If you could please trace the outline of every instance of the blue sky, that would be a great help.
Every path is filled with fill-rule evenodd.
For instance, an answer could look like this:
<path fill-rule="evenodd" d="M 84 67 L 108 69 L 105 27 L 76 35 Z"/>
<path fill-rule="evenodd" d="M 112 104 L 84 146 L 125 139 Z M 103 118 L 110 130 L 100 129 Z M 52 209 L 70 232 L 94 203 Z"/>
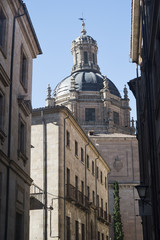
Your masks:
<path fill-rule="evenodd" d="M 67 0 L 23 0 L 26 4 L 33 24 L 42 49 L 43 55 L 38 56 L 38 58 L 34 60 L 33 69 L 33 79 L 32 100 L 32 104 L 34 108 L 45 106 L 46 90 L 49 82 L 52 89 L 64 78 L 70 75 L 73 63 L 71 49 L 72 40 L 79 36 L 81 31 L 81 21 L 77 18 L 84 16 L 86 25 L 87 34 L 93 37 L 97 41 L 98 47 L 98 64 L 102 74 L 107 76 L 116 85 L 122 96 L 123 96 L 123 87 L 130 80 L 136 77 L 136 68 L 135 64 L 131 63 L 130 56 L 130 42 L 131 20 L 131 0 L 125 0 L 121 1 L 117 0 L 112 1 L 106 0 L 101 0 L 97 1 L 93 0 L 83 0 L 79 1 Z M 130 105 L 132 109 L 131 116 L 136 117 L 135 99 L 128 88 L 130 101 Z"/>

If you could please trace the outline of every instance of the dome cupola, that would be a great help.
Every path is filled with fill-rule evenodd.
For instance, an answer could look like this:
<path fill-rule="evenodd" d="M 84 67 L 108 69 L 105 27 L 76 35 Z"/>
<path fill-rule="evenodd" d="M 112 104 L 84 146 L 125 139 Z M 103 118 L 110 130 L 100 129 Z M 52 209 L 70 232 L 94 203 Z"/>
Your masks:
<path fill-rule="evenodd" d="M 97 43 L 91 36 L 87 35 L 86 29 L 85 28 L 85 24 L 83 18 L 82 19 L 82 26 L 81 35 L 74 40 L 73 42 L 72 40 L 72 46 L 71 50 L 73 57 L 73 62 L 72 73 L 74 73 L 78 71 L 90 71 L 100 73 L 100 69 L 97 63 L 97 49 L 98 51 Z"/>

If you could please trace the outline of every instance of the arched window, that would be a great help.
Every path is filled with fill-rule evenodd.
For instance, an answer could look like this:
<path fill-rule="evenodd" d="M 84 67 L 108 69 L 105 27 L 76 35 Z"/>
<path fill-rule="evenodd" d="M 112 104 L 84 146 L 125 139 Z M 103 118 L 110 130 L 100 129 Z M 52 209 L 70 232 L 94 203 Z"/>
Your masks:
<path fill-rule="evenodd" d="M 84 55 L 84 64 L 87 64 L 88 62 L 88 54 L 85 50 Z"/>

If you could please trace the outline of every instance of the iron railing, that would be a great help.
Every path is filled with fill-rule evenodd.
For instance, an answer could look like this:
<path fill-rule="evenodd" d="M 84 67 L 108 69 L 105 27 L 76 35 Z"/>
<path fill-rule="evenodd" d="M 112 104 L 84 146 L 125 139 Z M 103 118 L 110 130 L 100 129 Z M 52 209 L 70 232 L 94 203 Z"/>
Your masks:
<path fill-rule="evenodd" d="M 66 198 L 71 201 L 75 202 L 75 204 L 79 205 L 81 207 L 85 208 L 89 208 L 89 202 L 88 197 L 87 197 L 80 191 L 75 187 L 74 186 L 70 184 L 66 184 Z"/>

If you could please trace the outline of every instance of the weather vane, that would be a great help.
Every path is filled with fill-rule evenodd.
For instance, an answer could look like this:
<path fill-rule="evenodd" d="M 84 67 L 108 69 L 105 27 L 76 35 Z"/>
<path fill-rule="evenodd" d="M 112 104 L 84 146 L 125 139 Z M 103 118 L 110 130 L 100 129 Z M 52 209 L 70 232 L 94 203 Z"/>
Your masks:
<path fill-rule="evenodd" d="M 83 16 L 83 11 L 82 13 L 82 17 L 78 19 L 84 22 L 84 20 L 86 20 Z"/>
<path fill-rule="evenodd" d="M 84 19 L 85 20 L 87 20 L 83 17 L 83 13 L 82 12 L 82 17 L 78 19 L 82 21 L 82 29 L 81 34 L 84 35 L 86 34 L 85 25 Z"/>

